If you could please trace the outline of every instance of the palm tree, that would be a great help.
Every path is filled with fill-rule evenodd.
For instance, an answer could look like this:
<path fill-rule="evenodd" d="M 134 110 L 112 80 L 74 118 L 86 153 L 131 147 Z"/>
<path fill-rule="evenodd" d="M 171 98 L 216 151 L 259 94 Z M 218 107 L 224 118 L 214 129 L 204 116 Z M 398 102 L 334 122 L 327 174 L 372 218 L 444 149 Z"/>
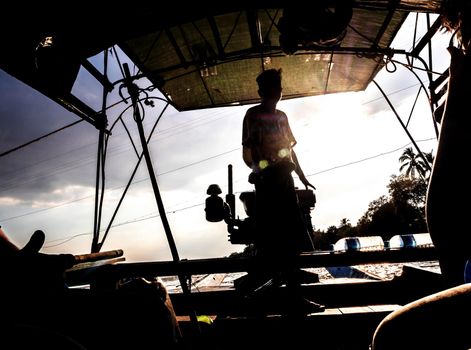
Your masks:
<path fill-rule="evenodd" d="M 402 163 L 399 169 L 401 173 L 405 168 L 405 175 L 410 178 L 415 178 L 417 174 L 422 175 L 426 170 L 422 168 L 422 164 L 417 160 L 419 160 L 418 156 L 414 151 L 412 147 L 407 147 L 399 158 L 399 162 Z"/>
<path fill-rule="evenodd" d="M 405 168 L 405 175 L 410 178 L 415 178 L 417 173 L 423 180 L 427 181 L 430 174 L 430 170 L 434 160 L 432 153 L 432 151 L 427 153 L 423 153 L 425 160 L 420 155 L 415 153 L 412 147 L 407 147 L 403 152 L 399 159 L 400 162 L 402 163 L 399 170 L 402 172 Z"/>

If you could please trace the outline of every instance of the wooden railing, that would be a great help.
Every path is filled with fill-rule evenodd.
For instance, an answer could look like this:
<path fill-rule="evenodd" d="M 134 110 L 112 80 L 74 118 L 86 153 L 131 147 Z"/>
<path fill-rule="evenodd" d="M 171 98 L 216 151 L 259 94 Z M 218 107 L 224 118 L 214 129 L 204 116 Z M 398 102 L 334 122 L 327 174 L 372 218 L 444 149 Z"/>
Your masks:
<path fill-rule="evenodd" d="M 89 280 L 99 280 L 116 281 L 122 278 L 136 277 L 190 275 L 201 274 L 241 272 L 248 271 L 252 264 L 251 258 L 218 258 L 172 261 L 141 262 L 131 263 L 105 264 L 85 273 L 71 271 L 67 276 L 70 284 L 80 284 L 90 282 Z M 380 251 L 365 251 L 341 253 L 310 253 L 302 254 L 299 259 L 300 268 L 319 267 L 345 266 L 380 263 L 399 263 L 438 260 L 435 247 L 428 248 L 395 249 Z"/>

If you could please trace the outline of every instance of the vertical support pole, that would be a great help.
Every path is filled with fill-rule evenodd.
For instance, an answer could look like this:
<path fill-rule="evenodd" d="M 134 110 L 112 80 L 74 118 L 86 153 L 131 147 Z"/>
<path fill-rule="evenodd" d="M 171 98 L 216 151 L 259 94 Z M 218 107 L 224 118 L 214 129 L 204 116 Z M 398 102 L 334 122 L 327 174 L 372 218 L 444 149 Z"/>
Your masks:
<path fill-rule="evenodd" d="M 166 234 L 172 257 L 174 261 L 179 261 L 180 259 L 167 217 L 157 182 L 145 135 L 142 120 L 140 113 L 138 101 L 139 97 L 139 92 L 137 86 L 132 83 L 129 68 L 127 64 L 124 64 L 125 78 L 130 81 L 127 84 L 128 91 L 133 105 L 134 117 L 137 126 L 141 144 L 142 150 L 148 171 L 149 176 L 159 212 L 165 233 Z"/>
<path fill-rule="evenodd" d="M 103 163 L 104 161 L 103 156 L 104 134 L 104 130 L 100 128 L 99 133 L 98 145 L 97 156 L 96 179 L 95 190 L 95 198 L 94 221 L 94 227 L 92 243 L 91 249 L 91 253 L 99 252 L 100 248 L 98 243 L 99 239 L 100 225 L 101 217 L 100 213 L 101 211 L 100 206 L 100 202 L 101 192 L 105 190 L 101 185 L 102 173 Z"/>
<path fill-rule="evenodd" d="M 103 201 L 105 188 L 104 179 L 105 154 L 104 153 L 105 131 L 107 125 L 106 106 L 107 96 L 110 88 L 104 85 L 103 88 L 101 122 L 99 130 L 99 135 L 97 155 L 96 181 L 95 192 L 95 202 L 94 223 L 94 227 L 91 251 L 93 253 L 100 252 L 101 246 L 99 243 L 99 239 L 101 224 L 102 205 Z M 108 50 L 105 50 L 104 55 L 104 74 L 106 78 L 108 63 Z"/>
<path fill-rule="evenodd" d="M 176 245 L 170 228 L 163 203 L 158 186 L 149 151 L 141 117 L 139 107 L 139 91 L 137 86 L 133 83 L 128 65 L 125 62 L 123 65 L 125 76 L 126 85 L 133 105 L 134 119 L 137 125 L 143 154 L 145 159 L 154 194 L 161 219 L 171 252 L 173 261 L 178 262 L 180 260 Z M 178 275 L 178 276 L 183 293 L 187 295 L 191 295 L 186 276 Z M 198 333 L 200 332 L 200 330 L 196 314 L 194 311 L 190 311 L 190 318 Z"/>
<path fill-rule="evenodd" d="M 229 206 L 231 211 L 231 218 L 236 219 L 235 198 L 235 197 L 233 193 L 233 179 L 232 166 L 230 163 L 228 166 L 228 193 L 226 196 L 226 202 Z"/>

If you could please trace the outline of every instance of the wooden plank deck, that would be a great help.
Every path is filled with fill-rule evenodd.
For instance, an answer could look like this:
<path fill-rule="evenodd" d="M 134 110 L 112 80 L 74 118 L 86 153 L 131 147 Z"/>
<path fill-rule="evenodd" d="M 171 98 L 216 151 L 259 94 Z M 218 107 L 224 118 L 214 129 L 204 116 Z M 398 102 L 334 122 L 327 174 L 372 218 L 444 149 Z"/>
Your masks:
<path fill-rule="evenodd" d="M 434 293 L 444 288 L 440 276 L 434 273 L 410 267 L 406 267 L 403 274 L 391 280 L 387 280 L 335 279 L 328 280 L 302 286 L 302 291 L 305 297 L 322 304 L 329 308 L 362 307 L 372 305 L 404 304 L 427 295 Z M 185 295 L 181 293 L 170 293 L 177 315 L 184 315 L 193 310 L 200 314 L 237 316 L 246 315 L 251 308 L 250 303 L 245 299 L 243 294 L 234 288 L 226 285 L 207 287 L 202 293 L 193 288 L 191 295 Z M 272 299 L 265 302 L 275 304 L 286 299 L 284 286 L 273 291 L 262 297 Z"/>
<path fill-rule="evenodd" d="M 384 304 L 359 307 L 327 308 L 324 312 L 310 314 L 302 318 L 289 318 L 274 314 L 261 317 L 251 316 L 238 317 L 232 316 L 211 316 L 213 320 L 212 324 L 203 325 L 201 335 L 197 336 L 202 346 L 211 344 L 211 348 L 221 349 L 227 347 L 229 343 L 231 348 L 251 348 L 261 346 L 265 348 L 289 344 L 288 348 L 293 349 L 299 347 L 321 349 L 360 349 L 367 350 L 373 335 L 374 331 L 383 318 L 401 306 L 393 304 Z M 179 317 L 179 323 L 185 337 L 192 340 L 192 345 L 195 346 L 191 325 L 188 317 Z"/>
<path fill-rule="evenodd" d="M 160 276 L 164 280 L 173 283 L 169 294 L 184 336 L 183 349 L 205 347 L 220 349 L 232 348 L 275 347 L 288 343 L 293 348 L 310 346 L 317 349 L 334 350 L 367 350 L 375 329 L 384 317 L 406 303 L 442 289 L 439 274 L 405 264 L 401 275 L 388 280 L 337 278 L 304 284 L 302 288 L 304 296 L 326 306 L 325 311 L 295 318 L 281 315 L 287 308 L 282 304 L 287 300 L 285 287 L 274 289 L 257 300 L 249 300 L 234 287 L 234 280 L 244 274 L 249 260 L 233 260 L 222 258 L 177 263 L 167 262 L 128 264 L 111 264 L 70 272 L 82 274 L 85 270 L 87 279 L 94 281 L 104 278 L 105 286 L 119 277 L 146 276 Z M 342 266 L 346 264 L 360 265 L 360 263 L 418 261 L 434 260 L 434 250 L 418 250 L 414 252 L 370 254 L 323 255 L 303 257 L 302 266 Z M 192 277 L 191 294 L 177 293 L 179 281 L 173 273 L 178 270 L 191 272 L 185 277 Z M 196 333 L 189 316 L 195 313 L 213 321 L 208 323 L 200 322 L 201 332 Z"/>

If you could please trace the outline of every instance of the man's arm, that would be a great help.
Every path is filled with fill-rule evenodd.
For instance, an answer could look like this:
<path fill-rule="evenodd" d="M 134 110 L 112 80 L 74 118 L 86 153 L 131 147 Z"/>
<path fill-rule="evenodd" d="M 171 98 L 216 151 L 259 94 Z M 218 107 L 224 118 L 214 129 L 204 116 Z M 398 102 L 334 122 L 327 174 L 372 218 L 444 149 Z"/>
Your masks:
<path fill-rule="evenodd" d="M 306 188 L 311 187 L 316 190 L 315 186 L 310 183 L 305 176 L 301 168 L 296 154 L 294 150 L 292 150 L 292 158 L 296 166 L 295 171 L 299 178 Z"/>
<path fill-rule="evenodd" d="M 249 111 L 251 110 L 248 110 L 245 115 L 243 120 L 242 135 L 242 143 L 243 149 L 242 153 L 243 159 L 245 163 L 249 168 L 253 168 L 253 163 L 252 148 L 248 145 L 250 145 L 252 141 L 250 140 L 249 131 Z"/>
<path fill-rule="evenodd" d="M 250 168 L 252 168 L 253 163 L 252 152 L 251 148 L 247 146 L 243 146 L 243 159 L 246 165 Z"/>

